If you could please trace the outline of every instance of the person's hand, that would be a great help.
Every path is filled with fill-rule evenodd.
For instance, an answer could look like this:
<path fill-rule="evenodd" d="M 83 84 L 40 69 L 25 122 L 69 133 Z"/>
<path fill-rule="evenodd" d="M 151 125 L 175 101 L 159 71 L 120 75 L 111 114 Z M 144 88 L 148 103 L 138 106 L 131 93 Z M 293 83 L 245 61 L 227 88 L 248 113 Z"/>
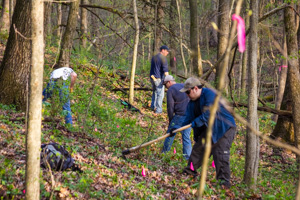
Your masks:
<path fill-rule="evenodd" d="M 173 132 L 177 129 L 175 128 L 171 128 L 170 131 L 170 137 L 176 136 L 174 135 L 177 134 Z"/>

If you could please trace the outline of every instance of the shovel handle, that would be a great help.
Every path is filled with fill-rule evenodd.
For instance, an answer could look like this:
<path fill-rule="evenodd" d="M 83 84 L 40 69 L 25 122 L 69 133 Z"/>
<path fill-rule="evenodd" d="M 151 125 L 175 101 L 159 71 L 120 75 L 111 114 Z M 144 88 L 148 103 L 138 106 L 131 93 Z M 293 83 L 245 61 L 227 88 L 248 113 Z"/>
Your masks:
<path fill-rule="evenodd" d="M 164 139 L 170 136 L 170 133 L 168 133 L 158 138 L 153 140 L 137 146 L 131 148 L 123 151 L 122 154 L 125 155 L 126 155 L 141 148 L 148 146 L 154 143 Z M 173 131 L 173 133 L 179 132 L 183 130 L 187 129 L 191 127 L 191 124 L 184 126 Z"/>

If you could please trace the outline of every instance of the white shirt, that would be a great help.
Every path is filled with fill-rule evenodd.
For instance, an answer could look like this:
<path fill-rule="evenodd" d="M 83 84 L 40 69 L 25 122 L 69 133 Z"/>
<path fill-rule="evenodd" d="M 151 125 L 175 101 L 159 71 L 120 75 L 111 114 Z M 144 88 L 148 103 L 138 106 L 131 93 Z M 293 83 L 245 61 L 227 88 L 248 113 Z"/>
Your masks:
<path fill-rule="evenodd" d="M 67 67 L 62 67 L 60 68 L 59 68 L 53 71 L 50 76 L 50 79 L 55 79 L 62 78 L 63 80 L 67 80 L 71 73 L 74 72 L 71 68 Z"/>

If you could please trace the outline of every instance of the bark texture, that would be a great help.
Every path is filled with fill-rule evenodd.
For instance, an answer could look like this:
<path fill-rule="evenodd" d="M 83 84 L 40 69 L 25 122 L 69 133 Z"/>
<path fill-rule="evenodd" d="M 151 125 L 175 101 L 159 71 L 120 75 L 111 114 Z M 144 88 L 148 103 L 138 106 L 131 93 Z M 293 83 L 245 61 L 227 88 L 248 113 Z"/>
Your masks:
<path fill-rule="evenodd" d="M 290 87 L 291 91 L 292 103 L 293 118 L 294 126 L 294 131 L 295 143 L 296 147 L 299 147 L 300 141 L 300 111 L 299 113 L 300 107 L 300 78 L 299 67 L 298 52 L 297 37 L 297 33 L 295 21 L 295 14 L 292 9 L 288 7 L 289 8 L 285 8 L 284 17 L 287 44 L 288 62 L 288 75 L 289 77 L 287 83 Z M 298 191 L 297 189 L 296 199 L 300 199 L 300 183 L 298 180 Z M 297 156 L 297 161 L 299 164 L 299 156 Z M 293 6 L 293 4 L 290 5 Z"/>
<path fill-rule="evenodd" d="M 81 45 L 84 47 L 82 48 L 86 48 L 87 42 L 87 11 L 86 9 L 82 7 L 81 10 L 81 22 L 80 26 L 81 38 L 80 36 L 81 40 Z M 88 4 L 88 0 L 81 0 L 81 4 Z"/>
<path fill-rule="evenodd" d="M 30 53 L 31 43 L 30 38 L 31 34 L 30 23 L 31 25 L 30 12 L 30 1 L 17 0 L 16 5 L 14 12 L 13 19 L 13 26 L 11 26 L 10 32 L 2 63 L 0 67 L 0 83 L 1 87 L 0 94 L 0 102 L 4 104 L 12 104 L 16 105 L 18 109 L 26 111 L 28 78 L 30 66 Z M 16 29 L 15 31 L 14 26 Z"/>
<path fill-rule="evenodd" d="M 165 14 L 164 12 L 165 4 L 164 0 L 155 0 L 156 8 L 155 12 L 156 14 L 155 19 L 156 17 L 156 22 L 154 36 L 155 34 L 154 43 L 154 47 L 153 52 L 154 52 L 158 51 L 159 47 L 164 44 L 162 44 L 162 29 L 161 27 L 163 23 L 163 21 Z"/>
<path fill-rule="evenodd" d="M 30 75 L 29 107 L 28 118 L 28 125 L 26 141 L 26 154 L 27 152 L 26 161 L 26 199 L 35 200 L 40 200 L 40 184 L 39 180 L 40 172 L 40 158 L 41 136 L 42 93 L 43 83 L 44 50 L 43 17 L 39 17 L 44 15 L 44 4 L 43 0 L 36 0 L 32 2 L 32 10 L 31 14 L 32 24 L 32 52 L 31 61 L 32 65 Z"/>
<path fill-rule="evenodd" d="M 252 127 L 259 131 L 258 117 L 257 110 L 258 101 L 257 77 L 257 63 L 258 57 L 257 59 L 258 38 L 257 34 L 258 28 L 257 30 L 258 18 L 258 6 L 259 0 L 252 0 L 250 4 L 250 9 L 254 12 L 250 18 L 249 48 L 248 78 L 249 83 L 248 94 L 248 121 Z M 252 133 L 250 129 L 247 129 L 246 144 L 246 151 L 245 166 L 244 181 L 249 187 L 254 189 L 256 186 L 258 172 L 259 160 L 259 152 L 260 148 L 259 143 L 259 137 L 253 133 Z"/>
<path fill-rule="evenodd" d="M 220 59 L 221 57 L 225 52 L 227 47 L 228 41 L 229 32 L 230 18 L 229 14 L 230 8 L 231 3 L 230 5 L 231 0 L 219 0 L 219 23 L 218 28 L 219 26 L 218 39 L 218 47 L 217 58 Z M 222 70 L 220 69 L 223 65 L 221 64 L 216 67 L 216 73 L 215 82 L 218 83 L 220 78 L 220 74 Z M 227 91 L 228 83 L 228 78 L 226 75 L 225 80 L 225 91 Z M 229 66 L 224 66 L 226 67 L 226 73 L 227 75 L 228 67 Z"/>
<path fill-rule="evenodd" d="M 177 24 L 178 22 L 176 21 L 177 17 L 176 15 L 177 11 L 176 6 L 176 0 L 171 0 L 170 5 L 169 20 L 170 22 L 169 27 L 170 31 L 172 34 L 170 38 L 169 46 L 171 50 L 170 55 L 170 71 L 175 74 L 177 73 L 176 66 L 176 50 L 176 41 L 172 35 L 176 36 L 177 31 L 176 27 L 178 26 Z"/>
<path fill-rule="evenodd" d="M 133 2 L 134 19 L 135 25 L 135 33 L 134 48 L 132 62 L 131 72 L 130 83 L 129 99 L 129 103 L 132 104 L 134 103 L 134 80 L 136 68 L 137 55 L 139 39 L 139 26 L 137 10 L 136 0 L 132 0 Z"/>
<path fill-rule="evenodd" d="M 192 74 L 193 74 L 200 77 L 203 73 L 202 68 L 201 57 L 199 41 L 199 37 L 198 18 L 198 11 L 197 0 L 189 0 L 190 10 L 190 37 L 191 55 L 191 70 Z"/>
<path fill-rule="evenodd" d="M 1 31 L 4 32 L 8 32 L 10 27 L 10 12 L 9 14 L 10 9 L 9 8 L 10 4 L 9 0 L 4 0 L 2 1 L 2 5 L 1 22 Z"/>

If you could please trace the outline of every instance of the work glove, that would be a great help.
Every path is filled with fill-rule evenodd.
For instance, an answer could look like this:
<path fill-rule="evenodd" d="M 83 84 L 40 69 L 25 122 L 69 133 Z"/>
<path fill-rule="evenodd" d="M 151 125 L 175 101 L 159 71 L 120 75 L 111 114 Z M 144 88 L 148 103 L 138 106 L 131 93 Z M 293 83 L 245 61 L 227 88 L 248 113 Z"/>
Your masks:
<path fill-rule="evenodd" d="M 170 137 L 176 136 L 174 135 L 177 134 L 173 132 L 177 129 L 175 128 L 171 128 L 170 131 Z"/>

